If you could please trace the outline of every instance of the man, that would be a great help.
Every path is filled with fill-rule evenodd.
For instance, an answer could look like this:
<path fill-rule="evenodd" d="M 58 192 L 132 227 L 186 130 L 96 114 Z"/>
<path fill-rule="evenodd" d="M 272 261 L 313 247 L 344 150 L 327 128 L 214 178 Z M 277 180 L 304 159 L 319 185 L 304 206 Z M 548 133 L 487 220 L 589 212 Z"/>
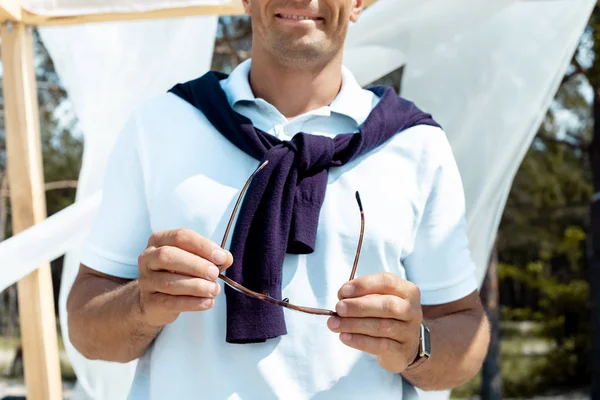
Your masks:
<path fill-rule="evenodd" d="M 430 116 L 386 90 L 363 90 L 342 65 L 342 49 L 349 23 L 357 21 L 363 8 L 363 0 L 242 0 L 246 11 L 252 17 L 253 37 L 252 58 L 236 68 L 228 79 L 215 73 L 175 87 L 169 93 L 141 104 L 126 126 L 110 159 L 101 209 L 82 256 L 82 265 L 68 300 L 70 341 L 87 358 L 123 362 L 140 358 L 130 398 L 178 399 L 361 398 L 393 399 L 414 397 L 416 386 L 425 390 L 450 389 L 475 376 L 486 353 L 489 337 L 487 321 L 480 305 L 466 236 L 462 184 L 445 134 Z M 218 245 L 227 230 L 231 213 L 233 234 Z M 355 263 L 357 277 L 347 281 Z M 244 197 L 243 188 L 249 176 L 253 175 Z M 235 202 L 243 198 L 238 212 Z"/>

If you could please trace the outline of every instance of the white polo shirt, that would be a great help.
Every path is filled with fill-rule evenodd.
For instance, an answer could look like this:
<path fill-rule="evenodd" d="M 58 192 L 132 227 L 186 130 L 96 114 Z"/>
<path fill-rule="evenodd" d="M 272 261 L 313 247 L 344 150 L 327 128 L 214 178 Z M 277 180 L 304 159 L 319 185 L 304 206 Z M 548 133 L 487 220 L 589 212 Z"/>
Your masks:
<path fill-rule="evenodd" d="M 422 292 L 422 304 L 439 304 L 460 299 L 477 288 L 466 235 L 463 189 L 452 151 L 442 129 L 419 125 L 402 132 L 371 153 L 329 172 L 327 191 L 320 216 L 315 253 L 308 255 L 286 255 L 283 267 L 283 295 L 295 304 L 334 309 L 338 290 L 349 277 L 361 224 L 353 192 L 360 190 L 367 225 L 357 276 L 387 271 L 416 283 Z M 197 109 L 174 95 L 164 94 L 141 104 L 132 115 L 116 145 L 108 166 L 102 205 L 81 259 L 82 263 L 104 273 L 131 279 L 138 278 L 137 259 L 152 232 L 189 227 L 219 244 L 240 188 L 259 163 L 226 140 Z M 223 291 L 210 311 L 182 314 L 174 323 L 165 327 L 138 364 L 130 399 L 384 399 L 414 398 L 416 391 L 398 375 L 380 368 L 375 357 L 345 346 L 326 326 L 326 318 L 285 310 L 288 335 L 259 344 L 230 344 L 225 341 L 226 302 Z M 253 96 L 248 80 L 251 60 L 240 65 L 222 85 L 233 108 L 253 121 L 255 126 L 286 141 L 299 131 L 332 136 L 338 133 L 356 132 L 378 100 L 370 91 L 361 89 L 349 71 L 344 68 L 342 90 L 331 104 L 288 121 L 274 106 Z"/>

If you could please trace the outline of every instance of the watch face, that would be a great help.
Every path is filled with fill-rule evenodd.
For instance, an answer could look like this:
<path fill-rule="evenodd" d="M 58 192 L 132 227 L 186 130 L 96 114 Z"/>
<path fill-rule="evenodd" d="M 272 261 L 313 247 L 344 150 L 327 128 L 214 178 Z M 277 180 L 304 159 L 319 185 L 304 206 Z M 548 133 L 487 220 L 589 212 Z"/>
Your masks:
<path fill-rule="evenodd" d="M 422 356 L 430 357 L 431 351 L 430 332 L 428 328 L 423 325 L 421 325 L 422 333 Z"/>

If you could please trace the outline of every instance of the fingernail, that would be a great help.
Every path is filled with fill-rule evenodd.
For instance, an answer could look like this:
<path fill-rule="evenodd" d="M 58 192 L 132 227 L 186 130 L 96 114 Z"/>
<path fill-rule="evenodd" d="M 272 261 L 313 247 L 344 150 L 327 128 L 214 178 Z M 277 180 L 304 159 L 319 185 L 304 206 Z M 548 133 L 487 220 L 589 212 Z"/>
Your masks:
<path fill-rule="evenodd" d="M 212 258 L 215 263 L 220 265 L 226 262 L 227 258 L 226 252 L 220 249 L 214 249 L 212 253 Z"/>
<path fill-rule="evenodd" d="M 208 269 L 208 275 L 209 279 L 214 280 L 218 277 L 219 273 L 219 269 L 215 266 L 210 266 Z"/>
<path fill-rule="evenodd" d="M 346 314 L 348 308 L 346 304 L 343 302 L 339 302 L 336 307 L 336 311 L 339 315 L 343 315 Z"/>
<path fill-rule="evenodd" d="M 207 308 L 211 306 L 214 300 L 206 298 L 201 300 L 200 299 L 199 306 L 203 308 Z"/>
<path fill-rule="evenodd" d="M 352 334 L 348 333 L 343 333 L 341 334 L 340 335 L 340 339 L 343 341 L 347 342 L 351 341 L 352 337 Z"/>
<path fill-rule="evenodd" d="M 211 292 L 214 296 L 218 295 L 220 290 L 220 286 L 216 283 L 214 283 L 214 286 L 212 291 Z"/>
<path fill-rule="evenodd" d="M 346 284 L 342 287 L 341 292 L 341 294 L 345 297 L 349 297 L 354 293 L 355 289 L 354 285 L 350 284 Z"/>
<path fill-rule="evenodd" d="M 341 324 L 341 322 L 340 318 L 335 317 L 331 317 L 329 321 L 330 327 L 333 329 L 338 329 Z"/>

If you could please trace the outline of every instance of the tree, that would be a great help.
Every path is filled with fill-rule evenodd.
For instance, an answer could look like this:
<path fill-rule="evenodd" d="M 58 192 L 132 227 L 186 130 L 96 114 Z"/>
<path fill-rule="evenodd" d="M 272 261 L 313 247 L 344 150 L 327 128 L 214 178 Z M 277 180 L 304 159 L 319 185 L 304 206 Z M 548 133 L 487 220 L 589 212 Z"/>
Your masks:
<path fill-rule="evenodd" d="M 592 296 L 591 300 L 592 306 L 592 327 L 591 331 L 593 336 L 592 357 L 592 376 L 600 377 L 600 205 L 594 195 L 591 207 L 592 231 L 592 258 L 590 276 L 589 275 Z M 594 130 L 594 136 L 590 151 L 591 155 L 594 189 L 596 193 L 600 192 L 600 62 L 594 62 L 586 73 L 582 68 L 578 68 L 579 72 L 586 75 L 593 90 Z M 594 56 L 600 54 L 600 9 L 597 4 L 594 10 L 590 22 L 590 29 L 593 40 Z M 591 395 L 593 399 L 600 399 L 600 382 L 596 379 L 592 379 Z"/>
<path fill-rule="evenodd" d="M 250 57 L 252 30 L 250 18 L 246 16 L 231 16 L 219 18 L 211 69 L 227 73 L 229 73 L 239 64 Z"/>

